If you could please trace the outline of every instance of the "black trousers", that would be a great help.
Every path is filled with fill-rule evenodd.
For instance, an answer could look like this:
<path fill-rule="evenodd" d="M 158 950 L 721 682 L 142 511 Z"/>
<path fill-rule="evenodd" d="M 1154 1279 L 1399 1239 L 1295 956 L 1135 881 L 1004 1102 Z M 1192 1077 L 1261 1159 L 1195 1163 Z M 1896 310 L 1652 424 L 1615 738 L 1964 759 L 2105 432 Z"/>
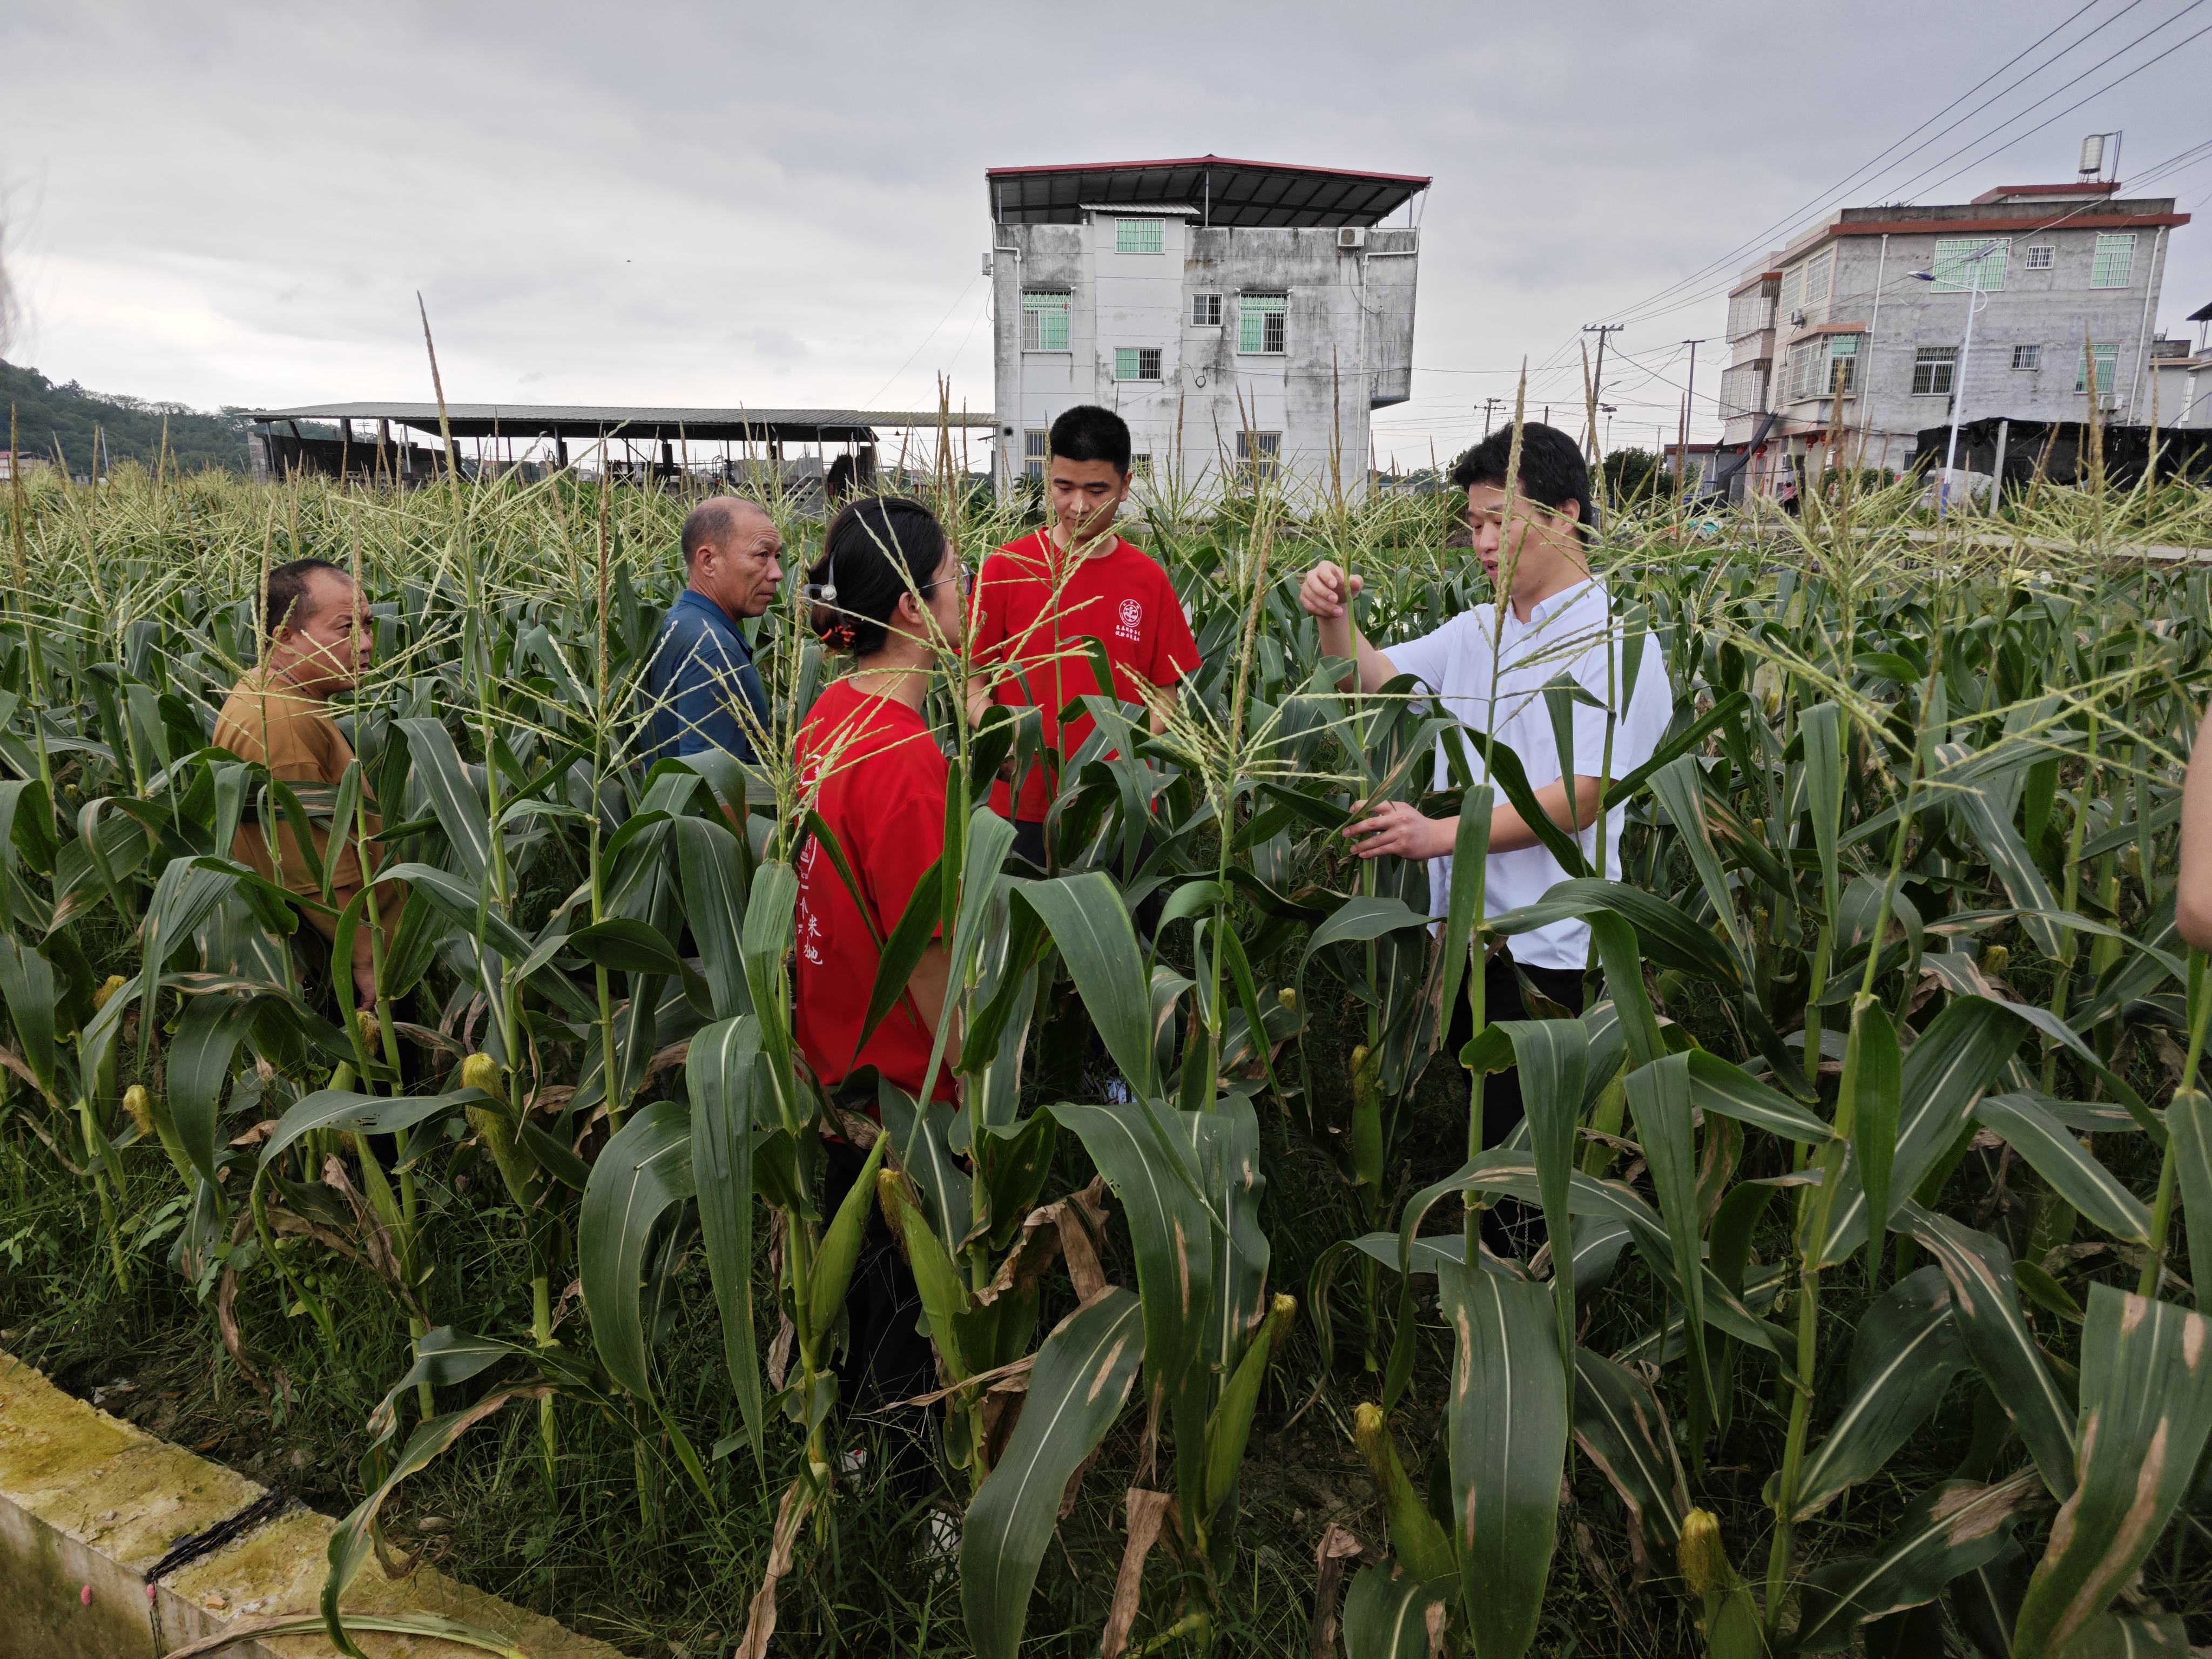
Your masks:
<path fill-rule="evenodd" d="M 1521 979 L 1524 976 L 1540 995 L 1579 1015 L 1584 1002 L 1582 970 L 1522 966 L 1513 962 L 1509 949 L 1501 951 L 1487 963 L 1485 978 L 1486 1014 L 1491 1023 L 1529 1018 Z M 1503 1256 L 1532 1255 L 1546 1240 L 1541 1210 L 1510 1198 L 1499 1198 L 1482 1214 L 1482 1238 L 1492 1253 Z M 1486 1147 L 1497 1147 L 1526 1115 L 1516 1067 L 1486 1078 L 1483 1091 L 1483 1142 Z M 1459 1050 L 1474 1036 L 1470 1009 L 1463 995 L 1453 1008 L 1444 1054 L 1455 1065 Z"/>
<path fill-rule="evenodd" d="M 923 1308 L 912 1273 L 878 1206 L 871 1202 L 860 1252 L 845 1301 L 849 1340 L 834 1366 L 841 1401 L 848 1412 L 871 1414 L 881 1426 L 889 1478 L 910 1502 L 928 1497 L 935 1484 L 927 1437 L 932 1413 L 925 1408 L 884 1409 L 893 1403 L 934 1391 L 939 1385 L 932 1342 L 915 1329 Z M 866 1155 L 846 1141 L 828 1141 L 824 1217 L 833 1217 L 860 1174 Z"/>

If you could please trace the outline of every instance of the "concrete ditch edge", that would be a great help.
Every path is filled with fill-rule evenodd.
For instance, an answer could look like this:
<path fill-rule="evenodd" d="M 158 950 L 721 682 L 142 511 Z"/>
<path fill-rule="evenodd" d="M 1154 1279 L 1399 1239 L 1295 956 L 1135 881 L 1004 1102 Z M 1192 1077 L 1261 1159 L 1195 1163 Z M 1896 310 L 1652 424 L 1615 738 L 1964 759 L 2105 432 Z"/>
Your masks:
<path fill-rule="evenodd" d="M 181 1540 L 207 1532 L 267 1497 L 268 1488 L 149 1434 L 57 1389 L 33 1366 L 0 1350 L 0 1659 L 149 1659 L 242 1622 L 316 1610 L 333 1522 L 294 1505 L 164 1575 L 156 1589 L 162 1646 L 156 1648 L 145 1576 Z M 422 1566 L 402 1580 L 389 1580 L 373 1558 L 356 1579 L 346 1605 L 356 1613 L 429 1612 L 497 1632 L 532 1659 L 622 1659 L 619 1650 Z M 426 1636 L 362 1633 L 357 1638 L 369 1659 L 454 1659 L 482 1650 Z M 325 1638 L 240 1638 L 225 1659 L 338 1659 Z"/>

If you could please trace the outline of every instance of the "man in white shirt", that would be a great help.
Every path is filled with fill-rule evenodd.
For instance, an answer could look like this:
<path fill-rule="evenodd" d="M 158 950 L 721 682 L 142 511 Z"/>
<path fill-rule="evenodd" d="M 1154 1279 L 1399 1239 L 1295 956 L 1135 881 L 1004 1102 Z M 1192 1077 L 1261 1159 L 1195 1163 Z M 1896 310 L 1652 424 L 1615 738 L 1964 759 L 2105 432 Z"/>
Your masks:
<path fill-rule="evenodd" d="M 1605 787 L 1651 757 L 1672 716 L 1673 697 L 1656 640 L 1627 641 L 1587 562 L 1589 477 L 1578 446 L 1557 428 L 1524 424 L 1517 489 L 1510 502 L 1513 545 L 1504 545 L 1512 429 L 1497 432 L 1456 462 L 1451 481 L 1464 490 L 1475 553 L 1507 603 L 1470 610 L 1422 636 L 1380 650 L 1353 629 L 1349 607 L 1364 580 L 1324 561 L 1304 577 L 1299 602 L 1318 621 L 1322 653 L 1356 660 L 1358 690 L 1374 693 L 1400 674 L 1413 674 L 1462 726 L 1491 734 L 1519 757 L 1538 805 L 1557 826 L 1571 830 L 1595 871 L 1617 875 L 1624 805 L 1598 819 Z M 1589 946 L 1588 924 L 1573 918 L 1516 935 L 1488 964 L 1485 1005 L 1492 1021 L 1525 1017 L 1522 975 L 1547 999 L 1578 1012 Z M 1490 916 L 1533 902 L 1568 873 L 1501 793 L 1491 822 L 1484 912 Z M 1389 854 L 1429 861 L 1431 915 L 1446 914 L 1457 818 L 1428 818 L 1407 802 L 1385 802 L 1346 831 L 1363 858 Z M 1485 1088 L 1485 1145 L 1497 1145 L 1522 1115 L 1517 1079 L 1507 1073 Z M 1570 751 L 1562 756 L 1543 689 L 1565 673 L 1589 696 L 1572 700 Z M 1465 1003 L 1455 1009 L 1446 1050 L 1455 1054 L 1472 1034 Z M 1448 788 L 1449 773 L 1440 745 L 1434 784 Z"/>

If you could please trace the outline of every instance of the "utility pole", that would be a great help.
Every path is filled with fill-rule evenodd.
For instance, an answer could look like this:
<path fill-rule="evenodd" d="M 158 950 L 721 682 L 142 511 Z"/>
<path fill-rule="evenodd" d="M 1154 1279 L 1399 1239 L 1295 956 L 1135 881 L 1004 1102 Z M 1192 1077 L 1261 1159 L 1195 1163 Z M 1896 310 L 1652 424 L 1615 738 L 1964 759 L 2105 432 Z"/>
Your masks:
<path fill-rule="evenodd" d="M 2007 240 L 2001 238 L 1985 244 L 1966 257 L 1970 269 L 1969 296 L 1962 346 L 1952 375 L 1950 421 L 1942 478 L 1938 488 L 1939 521 L 1947 505 L 1955 460 L 1962 412 L 1963 392 L 1970 358 L 1975 317 L 1984 303 L 1979 283 L 1984 260 L 1993 252 L 2009 248 Z M 1934 283 L 1937 275 L 1932 269 L 1911 272 L 1911 278 Z"/>
<path fill-rule="evenodd" d="M 1601 402 L 1602 395 L 1602 371 L 1607 343 L 1611 333 L 1622 331 L 1626 324 L 1584 325 L 1583 331 L 1598 333 L 1600 339 L 1591 391 L 1593 400 Z"/>
<path fill-rule="evenodd" d="M 1686 488 L 1689 430 L 1692 410 L 1697 347 L 1707 342 L 1705 338 L 1682 341 L 1690 349 L 1688 380 L 1684 402 L 1677 460 L 1677 488 Z"/>
<path fill-rule="evenodd" d="M 1485 398 L 1483 408 L 1485 425 L 1484 437 L 1486 439 L 1492 428 L 1492 410 L 1504 400 L 1492 397 Z"/>

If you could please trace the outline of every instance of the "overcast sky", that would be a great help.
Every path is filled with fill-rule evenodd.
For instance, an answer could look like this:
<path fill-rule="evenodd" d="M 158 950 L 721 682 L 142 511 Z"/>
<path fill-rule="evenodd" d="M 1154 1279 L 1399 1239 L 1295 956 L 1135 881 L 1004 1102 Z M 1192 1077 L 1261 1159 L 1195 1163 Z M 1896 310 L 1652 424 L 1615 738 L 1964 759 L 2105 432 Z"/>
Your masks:
<path fill-rule="evenodd" d="M 1723 333 L 1726 279 L 1820 204 L 1963 200 L 1994 184 L 2071 179 L 2082 133 L 2122 128 L 2127 181 L 2212 137 L 2212 4 L 2204 0 L 1988 0 L 1969 6 L 1866 0 L 1825 10 L 1743 3 L 1169 4 L 890 6 L 520 5 L 33 4 L 13 0 L 0 27 L 0 189 L 23 317 L 9 359 L 94 388 L 208 406 L 430 395 L 414 295 L 425 296 L 453 399 L 915 408 L 933 405 L 938 372 L 975 409 L 990 403 L 986 167 L 1203 155 L 1433 175 L 1425 202 L 1413 402 L 1376 415 L 1377 448 L 1413 465 L 1465 443 L 1528 359 L 1534 405 L 1579 402 L 1581 325 L 1627 316 L 1613 443 L 1672 437 L 1690 337 Z M 2212 295 L 2212 145 L 2145 189 L 2201 216 L 2173 235 L 2158 321 L 2173 331 Z M 2053 29 L 2051 38 L 1835 198 L 1826 192 Z M 1708 436 L 1723 342 L 1699 349 L 1698 429 Z M 1672 310 L 1645 302 L 1711 265 Z"/>

